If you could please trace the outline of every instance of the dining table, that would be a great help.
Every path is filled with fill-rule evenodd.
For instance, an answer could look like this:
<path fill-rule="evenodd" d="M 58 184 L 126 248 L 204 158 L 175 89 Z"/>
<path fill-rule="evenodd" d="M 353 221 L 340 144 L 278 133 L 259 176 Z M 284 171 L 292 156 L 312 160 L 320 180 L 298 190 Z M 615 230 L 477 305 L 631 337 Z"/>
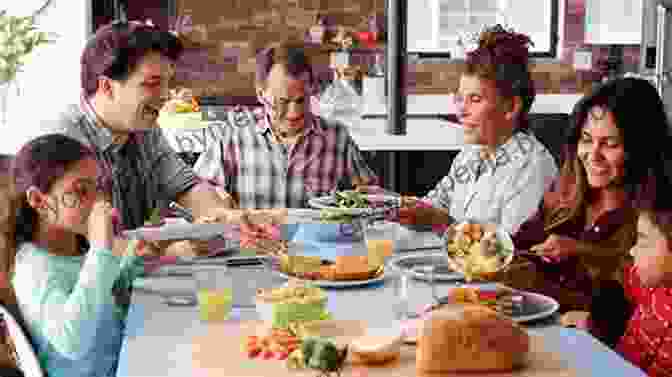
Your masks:
<path fill-rule="evenodd" d="M 198 307 L 194 305 L 167 305 L 166 300 L 167 294 L 188 294 L 195 291 L 194 279 L 187 274 L 166 274 L 153 278 L 153 284 L 135 285 L 126 321 L 125 334 L 120 354 L 117 377 L 125 377 L 240 376 L 227 373 L 227 353 L 221 355 L 221 370 L 216 371 L 199 364 L 199 358 L 195 356 L 200 342 L 218 334 L 216 339 L 210 339 L 211 352 L 218 352 L 217 345 L 224 336 L 239 337 L 241 324 L 260 319 L 254 307 L 233 308 L 228 320 L 221 322 L 209 322 L 200 319 Z M 570 371 L 566 376 L 598 376 L 623 377 L 646 376 L 643 372 L 585 331 L 561 326 L 557 314 L 523 325 L 528 333 L 539 336 L 543 341 L 544 350 L 551 354 Z M 383 280 L 364 286 L 331 289 L 325 288 L 327 295 L 327 308 L 334 318 L 340 320 L 359 320 L 376 326 L 387 325 L 394 326 L 400 323 L 395 306 L 397 302 L 397 276 L 387 270 Z M 440 250 L 440 239 L 429 232 L 404 228 L 400 238 L 405 239 L 395 251 L 395 256 L 410 253 L 435 253 Z M 444 294 L 459 282 L 435 282 L 434 292 L 429 282 L 411 279 L 408 288 L 408 307 L 418 309 L 433 301 L 433 294 Z M 267 272 L 263 274 L 258 273 L 250 274 L 239 273 L 234 281 L 233 294 L 252 283 L 267 286 L 280 286 L 286 281 L 283 277 Z M 330 241 L 313 241 L 313 249 L 328 259 L 341 251 Z M 188 269 L 190 265 L 168 267 Z M 249 369 L 247 375 L 254 376 L 254 369 Z M 259 377 L 272 377 L 260 372 Z M 355 246 L 347 250 L 360 250 Z"/>

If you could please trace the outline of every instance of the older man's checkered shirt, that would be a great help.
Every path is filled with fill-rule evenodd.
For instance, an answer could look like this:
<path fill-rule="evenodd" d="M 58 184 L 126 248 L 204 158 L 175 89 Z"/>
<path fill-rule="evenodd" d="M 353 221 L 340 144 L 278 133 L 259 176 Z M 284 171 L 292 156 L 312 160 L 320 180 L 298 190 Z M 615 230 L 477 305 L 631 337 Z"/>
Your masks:
<path fill-rule="evenodd" d="M 235 194 L 239 197 L 241 208 L 301 208 L 306 206 L 309 195 L 323 195 L 334 189 L 341 178 L 346 177 L 350 178 L 357 177 L 377 181 L 374 173 L 367 165 L 360 151 L 343 124 L 316 117 L 307 118 L 306 131 L 303 138 L 291 148 L 276 142 L 268 122 L 261 121 L 257 124 L 243 127 L 225 127 L 221 140 L 215 143 L 199 158 L 194 169 L 200 177 L 224 186 L 227 192 Z"/>

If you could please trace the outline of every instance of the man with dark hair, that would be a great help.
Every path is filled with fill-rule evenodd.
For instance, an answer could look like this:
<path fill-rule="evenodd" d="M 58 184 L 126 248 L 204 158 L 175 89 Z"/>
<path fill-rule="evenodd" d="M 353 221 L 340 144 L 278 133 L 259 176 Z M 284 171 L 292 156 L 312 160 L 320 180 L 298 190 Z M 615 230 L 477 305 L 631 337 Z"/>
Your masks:
<path fill-rule="evenodd" d="M 245 224 L 244 230 L 250 230 L 247 213 L 240 210 L 233 210 L 234 203 L 219 195 L 213 186 L 199 180 L 192 170 L 176 155 L 159 129 L 156 121 L 160 110 L 168 97 L 168 84 L 174 73 L 174 64 L 183 50 L 181 42 L 171 33 L 160 30 L 152 24 L 133 21 L 116 21 L 102 27 L 88 40 L 81 58 L 81 75 L 82 95 L 79 105 L 72 105 L 54 122 L 45 122 L 40 130 L 41 134 L 62 133 L 77 139 L 93 149 L 105 172 L 111 176 L 112 202 L 119 211 L 123 226 L 130 230 L 143 225 L 155 208 L 160 207 L 173 200 L 193 211 L 195 217 L 211 217 L 233 224 Z"/>
<path fill-rule="evenodd" d="M 310 62 L 300 42 L 286 41 L 276 47 L 264 49 L 257 56 L 256 87 L 258 97 L 265 109 L 264 120 L 258 124 L 247 127 L 234 127 L 227 130 L 220 141 L 209 148 L 197 161 L 195 169 L 200 176 L 223 185 L 237 200 L 241 208 L 300 208 L 305 206 L 310 195 L 326 194 L 336 188 L 338 182 L 345 180 L 356 187 L 375 185 L 377 178 L 367 165 L 358 148 L 344 125 L 313 115 L 310 108 L 310 96 L 315 94 L 317 86 Z"/>

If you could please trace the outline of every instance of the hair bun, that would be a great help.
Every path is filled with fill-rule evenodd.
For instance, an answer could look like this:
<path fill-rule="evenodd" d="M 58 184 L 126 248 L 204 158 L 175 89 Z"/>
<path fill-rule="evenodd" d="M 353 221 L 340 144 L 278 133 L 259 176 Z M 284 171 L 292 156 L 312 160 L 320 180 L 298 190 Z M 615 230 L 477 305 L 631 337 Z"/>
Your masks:
<path fill-rule="evenodd" d="M 498 63 L 509 63 L 526 64 L 529 59 L 529 45 L 534 45 L 529 36 L 516 32 L 511 29 L 507 30 L 502 25 L 498 24 L 492 27 L 484 29 L 479 36 L 478 47 L 473 53 L 479 54 L 486 51 Z"/>

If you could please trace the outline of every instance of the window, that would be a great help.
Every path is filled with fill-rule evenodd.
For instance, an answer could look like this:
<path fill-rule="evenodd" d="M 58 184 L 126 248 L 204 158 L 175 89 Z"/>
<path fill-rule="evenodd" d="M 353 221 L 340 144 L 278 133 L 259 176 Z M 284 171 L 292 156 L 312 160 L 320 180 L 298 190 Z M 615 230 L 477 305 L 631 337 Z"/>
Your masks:
<path fill-rule="evenodd" d="M 407 44 L 409 52 L 443 56 L 448 54 L 459 55 L 458 39 L 461 34 L 478 33 L 484 26 L 498 23 L 512 27 L 516 31 L 529 35 L 535 45 L 530 48 L 531 55 L 537 57 L 555 57 L 558 38 L 558 0 L 414 0 L 413 5 L 409 1 Z"/>

